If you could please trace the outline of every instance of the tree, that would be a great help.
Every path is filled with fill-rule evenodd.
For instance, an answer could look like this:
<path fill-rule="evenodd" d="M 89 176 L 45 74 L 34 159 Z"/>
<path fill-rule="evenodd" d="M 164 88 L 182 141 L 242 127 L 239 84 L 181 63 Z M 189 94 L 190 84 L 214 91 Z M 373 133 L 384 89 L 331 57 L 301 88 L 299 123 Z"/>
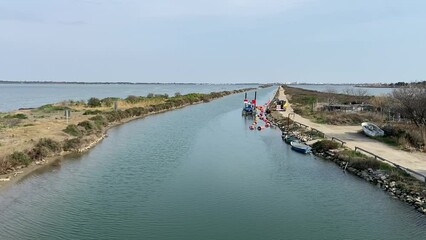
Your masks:
<path fill-rule="evenodd" d="M 426 86 L 409 86 L 411 87 L 399 88 L 394 90 L 392 94 L 397 102 L 397 107 L 400 113 L 406 118 L 410 119 L 419 129 L 421 133 L 423 141 L 423 146 L 426 151 Z"/>
<path fill-rule="evenodd" d="M 352 87 L 349 87 L 342 90 L 343 94 L 354 96 L 358 96 L 363 97 L 368 95 L 368 91 L 367 90 L 362 88 L 358 88 L 356 89 Z"/>
<path fill-rule="evenodd" d="M 327 101 L 329 105 L 336 104 L 338 103 L 338 101 L 336 97 L 335 97 L 338 92 L 335 88 L 327 88 L 325 91 L 327 99 Z"/>
<path fill-rule="evenodd" d="M 374 96 L 371 100 L 371 104 L 374 106 L 381 112 L 389 111 L 394 104 L 391 104 L 394 102 L 392 96 L 388 95 L 377 95 L 379 96 Z"/>
<path fill-rule="evenodd" d="M 311 112 L 313 112 L 314 111 L 317 100 L 318 99 L 314 96 L 308 96 L 307 98 L 307 102 L 311 108 Z"/>

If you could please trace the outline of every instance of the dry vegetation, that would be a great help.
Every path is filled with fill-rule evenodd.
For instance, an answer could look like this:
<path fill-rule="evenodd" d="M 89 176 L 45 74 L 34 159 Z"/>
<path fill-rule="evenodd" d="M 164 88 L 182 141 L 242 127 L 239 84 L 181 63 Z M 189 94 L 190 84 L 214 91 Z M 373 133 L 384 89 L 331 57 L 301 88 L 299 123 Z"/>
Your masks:
<path fill-rule="evenodd" d="M 365 121 L 383 121 L 382 114 L 374 114 L 370 112 L 333 112 L 323 111 L 319 108 L 329 103 L 336 104 L 353 104 L 370 103 L 373 98 L 372 96 L 367 96 L 361 93 L 357 95 L 340 94 L 332 91 L 327 92 L 323 92 L 283 86 L 287 96 L 292 104 L 294 112 L 312 120 L 313 121 L 318 123 L 338 125 L 357 125 Z"/>

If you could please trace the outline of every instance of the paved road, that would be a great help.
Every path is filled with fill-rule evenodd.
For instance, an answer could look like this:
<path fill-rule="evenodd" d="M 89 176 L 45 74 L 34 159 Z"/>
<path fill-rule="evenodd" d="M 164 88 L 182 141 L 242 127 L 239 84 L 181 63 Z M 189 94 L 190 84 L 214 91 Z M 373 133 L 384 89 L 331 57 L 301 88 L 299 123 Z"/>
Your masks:
<path fill-rule="evenodd" d="M 317 129 L 329 136 L 338 138 L 346 142 L 346 146 L 354 149 L 356 146 L 364 149 L 395 163 L 423 174 L 426 175 L 426 153 L 416 152 L 409 152 L 403 151 L 370 138 L 359 132 L 361 130 L 361 126 L 341 126 L 321 124 L 315 123 L 295 113 L 295 121 L 296 121 Z M 281 100 L 287 100 L 283 88 L 280 86 L 278 98 Z M 287 117 L 288 113 L 294 113 L 290 102 L 290 104 L 286 112 L 281 113 Z"/>

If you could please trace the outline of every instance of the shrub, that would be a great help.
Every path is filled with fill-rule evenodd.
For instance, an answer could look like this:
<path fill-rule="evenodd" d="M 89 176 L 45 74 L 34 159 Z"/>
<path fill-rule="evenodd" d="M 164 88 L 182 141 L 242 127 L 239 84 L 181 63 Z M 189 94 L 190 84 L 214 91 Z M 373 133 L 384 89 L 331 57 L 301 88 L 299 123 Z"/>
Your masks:
<path fill-rule="evenodd" d="M 75 138 L 71 139 L 66 139 L 63 144 L 63 150 L 66 151 L 71 151 L 79 149 L 82 145 L 82 141 L 81 138 Z"/>
<path fill-rule="evenodd" d="M 19 165 L 24 164 L 22 165 L 28 166 L 31 162 L 31 158 L 26 153 L 18 151 L 15 151 L 14 153 L 9 156 L 9 161 L 10 159 L 13 163 L 13 165 Z"/>
<path fill-rule="evenodd" d="M 338 153 L 338 157 L 343 160 L 348 162 L 348 166 L 352 167 L 359 170 L 364 170 L 370 168 L 374 170 L 380 169 L 384 169 L 387 170 L 391 168 L 391 166 L 385 163 L 363 154 L 362 153 L 351 150 L 345 150 L 343 151 Z"/>
<path fill-rule="evenodd" d="M 119 100 L 119 98 L 112 97 L 108 97 L 103 99 L 102 98 L 101 103 L 106 107 L 112 107 L 115 101 Z"/>
<path fill-rule="evenodd" d="M 106 119 L 104 119 L 106 118 L 100 115 L 96 115 L 98 116 L 95 116 L 89 119 L 89 120 L 93 121 L 95 125 L 98 129 L 102 129 L 102 127 L 104 127 L 108 125 L 108 123 Z"/>
<path fill-rule="evenodd" d="M 78 122 L 78 126 L 79 126 L 83 127 L 86 131 L 90 132 L 95 129 L 95 128 L 94 124 L 90 121 L 84 121 L 79 123 Z"/>
<path fill-rule="evenodd" d="M 154 96 L 154 94 L 152 93 L 148 93 L 147 96 L 147 98 L 153 98 Z"/>
<path fill-rule="evenodd" d="M 85 115 L 96 115 L 102 113 L 102 111 L 100 110 L 87 110 L 82 114 Z"/>
<path fill-rule="evenodd" d="M 39 141 L 35 146 L 35 147 L 28 152 L 28 156 L 33 160 L 40 160 L 48 156 L 52 153 L 57 153 L 61 151 L 62 151 L 62 147 L 60 143 L 49 138 L 43 138 L 39 140 Z"/>
<path fill-rule="evenodd" d="M 52 104 L 47 104 L 45 105 L 44 105 L 38 108 L 38 110 L 40 110 L 44 112 L 45 112 L 62 111 L 69 108 L 65 107 L 66 106 L 55 106 Z"/>
<path fill-rule="evenodd" d="M 0 174 L 6 174 L 8 169 L 11 169 L 13 166 L 13 162 L 6 158 L 0 158 Z"/>
<path fill-rule="evenodd" d="M 60 143 L 52 139 L 48 138 L 41 138 L 37 144 L 36 143 L 36 147 L 45 147 L 50 151 L 54 153 L 60 152 L 62 149 L 62 147 Z"/>
<path fill-rule="evenodd" d="M 100 99 L 93 97 L 89 99 L 87 104 L 88 106 L 93 108 L 94 107 L 101 107 L 101 103 Z"/>
<path fill-rule="evenodd" d="M 35 147 L 28 152 L 28 156 L 33 160 L 40 160 L 48 156 L 49 154 L 50 153 L 48 148 L 47 147 L 39 146 L 40 147 Z"/>
<path fill-rule="evenodd" d="M 135 95 L 129 95 L 126 99 L 125 97 L 125 101 L 129 103 L 134 104 L 139 102 L 143 100 L 143 97 L 133 96 Z"/>
<path fill-rule="evenodd" d="M 71 124 L 67 126 L 63 131 L 68 134 L 74 136 L 81 136 L 82 134 L 81 130 L 79 129 L 77 125 L 73 124 Z"/>
<path fill-rule="evenodd" d="M 201 99 L 204 103 L 210 102 L 210 99 L 206 96 L 202 96 Z"/>
<path fill-rule="evenodd" d="M 317 152 L 325 152 L 332 149 L 338 149 L 340 145 L 340 144 L 334 141 L 330 140 L 322 140 L 313 144 L 312 149 Z"/>
<path fill-rule="evenodd" d="M 8 118 L 11 119 L 9 118 L 22 119 L 26 119 L 28 118 L 27 115 L 20 113 L 13 115 L 8 115 L 4 116 L 4 118 Z"/>

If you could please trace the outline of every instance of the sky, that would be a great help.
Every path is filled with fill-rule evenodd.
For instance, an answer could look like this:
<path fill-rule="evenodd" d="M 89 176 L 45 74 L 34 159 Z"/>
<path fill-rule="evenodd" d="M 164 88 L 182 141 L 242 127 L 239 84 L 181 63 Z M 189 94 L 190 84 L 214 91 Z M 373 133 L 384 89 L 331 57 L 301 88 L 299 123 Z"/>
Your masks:
<path fill-rule="evenodd" d="M 203 0 L 0 0 L 0 80 L 27 80 L 105 82 L 162 82 L 224 83 L 259 82 L 354 83 L 413 81 L 426 79 L 426 1 L 420 0 Z"/>

